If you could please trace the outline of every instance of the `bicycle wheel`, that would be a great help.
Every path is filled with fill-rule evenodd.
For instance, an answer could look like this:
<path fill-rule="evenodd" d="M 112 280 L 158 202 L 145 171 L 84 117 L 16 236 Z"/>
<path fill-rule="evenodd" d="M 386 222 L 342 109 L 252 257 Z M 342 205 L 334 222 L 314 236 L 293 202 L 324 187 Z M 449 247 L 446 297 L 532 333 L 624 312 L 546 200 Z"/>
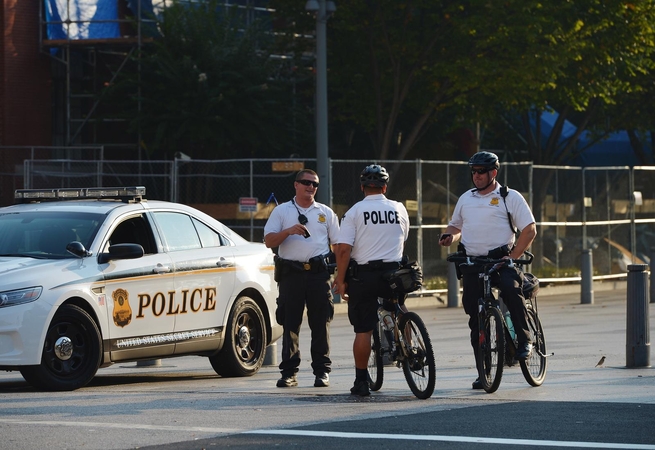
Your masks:
<path fill-rule="evenodd" d="M 372 336 L 372 346 L 368 364 L 369 382 L 369 387 L 371 391 L 377 391 L 382 387 L 383 381 L 383 355 L 380 336 L 380 323 L 373 329 Z"/>
<path fill-rule="evenodd" d="M 433 393 L 436 381 L 436 364 L 433 349 L 429 335 L 425 326 L 421 318 L 415 313 L 410 312 L 403 314 L 398 324 L 403 356 L 402 364 L 405 377 L 411 390 L 418 399 L 428 399 Z"/>
<path fill-rule="evenodd" d="M 536 387 L 541 385 L 545 379 L 547 368 L 546 345 L 542 326 L 536 312 L 531 308 L 527 308 L 528 327 L 533 337 L 534 345 L 531 355 L 526 361 L 520 361 L 521 369 L 526 380 L 530 385 Z"/>
<path fill-rule="evenodd" d="M 503 370 L 505 351 L 505 337 L 502 317 L 499 311 L 495 308 L 490 308 L 485 314 L 483 326 L 483 335 L 481 338 L 478 349 L 478 354 L 479 368 L 478 366 L 479 378 L 486 393 L 492 393 L 496 391 L 500 384 Z"/>

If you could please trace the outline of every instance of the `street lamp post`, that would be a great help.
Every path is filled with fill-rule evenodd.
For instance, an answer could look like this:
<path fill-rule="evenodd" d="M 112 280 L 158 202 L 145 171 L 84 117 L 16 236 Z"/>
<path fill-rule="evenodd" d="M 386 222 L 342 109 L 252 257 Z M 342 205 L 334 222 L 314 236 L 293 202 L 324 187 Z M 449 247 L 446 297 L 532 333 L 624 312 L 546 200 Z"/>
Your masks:
<path fill-rule="evenodd" d="M 317 172 L 322 187 L 317 191 L 317 201 L 330 205 L 331 191 L 331 183 L 329 170 L 328 147 L 328 115 L 327 92 L 327 59 L 326 26 L 329 18 L 336 9 L 334 2 L 329 0 L 308 0 L 305 7 L 307 11 L 314 13 L 316 17 L 316 111 L 315 115 L 316 125 L 316 146 Z"/>

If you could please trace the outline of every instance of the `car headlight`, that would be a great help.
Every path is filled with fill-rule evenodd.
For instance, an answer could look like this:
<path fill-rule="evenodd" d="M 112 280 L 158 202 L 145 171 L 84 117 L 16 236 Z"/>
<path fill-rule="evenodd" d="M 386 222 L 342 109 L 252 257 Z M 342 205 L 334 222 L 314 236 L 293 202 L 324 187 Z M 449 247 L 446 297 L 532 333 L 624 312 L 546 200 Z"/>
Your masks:
<path fill-rule="evenodd" d="M 14 306 L 19 304 L 31 302 L 37 300 L 40 296 L 42 292 L 42 287 L 38 286 L 23 289 L 8 291 L 0 292 L 0 307 Z"/>

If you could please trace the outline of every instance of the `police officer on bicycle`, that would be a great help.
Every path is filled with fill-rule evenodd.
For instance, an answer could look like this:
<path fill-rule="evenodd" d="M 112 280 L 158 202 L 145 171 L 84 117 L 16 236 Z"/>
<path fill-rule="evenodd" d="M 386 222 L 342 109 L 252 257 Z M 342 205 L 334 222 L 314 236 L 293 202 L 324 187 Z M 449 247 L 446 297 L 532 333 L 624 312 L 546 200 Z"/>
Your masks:
<path fill-rule="evenodd" d="M 334 312 L 327 258 L 330 251 L 330 244 L 335 242 L 339 228 L 337 216 L 329 207 L 314 200 L 319 184 L 318 175 L 313 170 L 303 169 L 297 173 L 294 184 L 295 196 L 291 201 L 280 204 L 272 212 L 264 228 L 265 243 L 268 248 L 279 247 L 275 260 L 275 277 L 279 287 L 278 307 L 275 318 L 283 327 L 282 360 L 279 366 L 281 376 L 276 385 L 281 388 L 297 386 L 297 374 L 301 360 L 300 356 L 299 337 L 305 306 L 311 333 L 311 348 L 312 367 L 315 377 L 314 387 L 328 387 L 331 368 L 329 337 L 329 324 L 333 317 Z"/>
<path fill-rule="evenodd" d="M 402 203 L 387 199 L 385 195 L 390 177 L 384 167 L 375 164 L 367 166 L 361 173 L 360 182 L 365 198 L 351 207 L 342 218 L 336 251 L 337 271 L 334 285 L 335 289 L 348 303 L 348 318 L 356 333 L 353 348 L 356 372 L 354 385 L 351 389 L 351 394 L 365 396 L 370 394 L 368 379 L 368 362 L 371 350 L 371 334 L 378 321 L 378 296 L 387 299 L 393 295 L 388 282 L 383 279 L 383 274 L 399 267 L 403 256 L 404 244 L 409 234 L 409 219 L 406 209 Z"/>
<path fill-rule="evenodd" d="M 499 168 L 499 159 L 494 153 L 482 151 L 472 156 L 468 163 L 475 188 L 466 192 L 459 198 L 448 226 L 438 242 L 443 246 L 449 246 L 454 242 L 461 239 L 460 249 L 470 256 L 487 256 L 494 259 L 506 258 L 519 259 L 532 243 L 537 234 L 534 216 L 522 195 L 516 191 L 501 186 L 496 180 Z M 531 336 L 528 329 L 526 307 L 522 289 L 523 281 L 523 273 L 516 267 L 505 266 L 493 275 L 492 281 L 499 289 L 502 297 L 509 310 L 518 340 L 517 360 L 526 360 L 532 352 Z M 477 270 L 470 273 L 462 273 L 463 293 L 462 301 L 465 311 L 469 316 L 469 325 L 471 332 L 471 343 L 477 360 L 478 332 L 478 299 L 483 296 L 483 285 Z M 473 385 L 473 389 L 482 389 L 482 383 L 477 378 Z M 518 239 L 514 238 L 516 228 L 521 231 Z"/>

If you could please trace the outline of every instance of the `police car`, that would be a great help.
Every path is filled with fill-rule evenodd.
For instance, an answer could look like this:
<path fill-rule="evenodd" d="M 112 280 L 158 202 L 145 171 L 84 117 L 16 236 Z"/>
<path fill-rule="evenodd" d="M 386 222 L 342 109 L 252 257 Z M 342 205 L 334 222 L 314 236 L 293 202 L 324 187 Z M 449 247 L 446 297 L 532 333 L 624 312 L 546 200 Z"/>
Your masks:
<path fill-rule="evenodd" d="M 185 205 L 160 201 L 146 201 L 144 187 L 16 190 L 16 205 L 0 208 L 0 370 L 18 370 L 32 386 L 46 390 L 73 390 L 86 385 L 99 369 L 115 363 L 190 355 L 206 356 L 217 373 L 223 376 L 251 376 L 261 368 L 267 347 L 281 336 L 282 332 L 274 317 L 277 286 L 273 278 L 273 253 L 261 243 L 251 243 L 208 215 Z"/>

